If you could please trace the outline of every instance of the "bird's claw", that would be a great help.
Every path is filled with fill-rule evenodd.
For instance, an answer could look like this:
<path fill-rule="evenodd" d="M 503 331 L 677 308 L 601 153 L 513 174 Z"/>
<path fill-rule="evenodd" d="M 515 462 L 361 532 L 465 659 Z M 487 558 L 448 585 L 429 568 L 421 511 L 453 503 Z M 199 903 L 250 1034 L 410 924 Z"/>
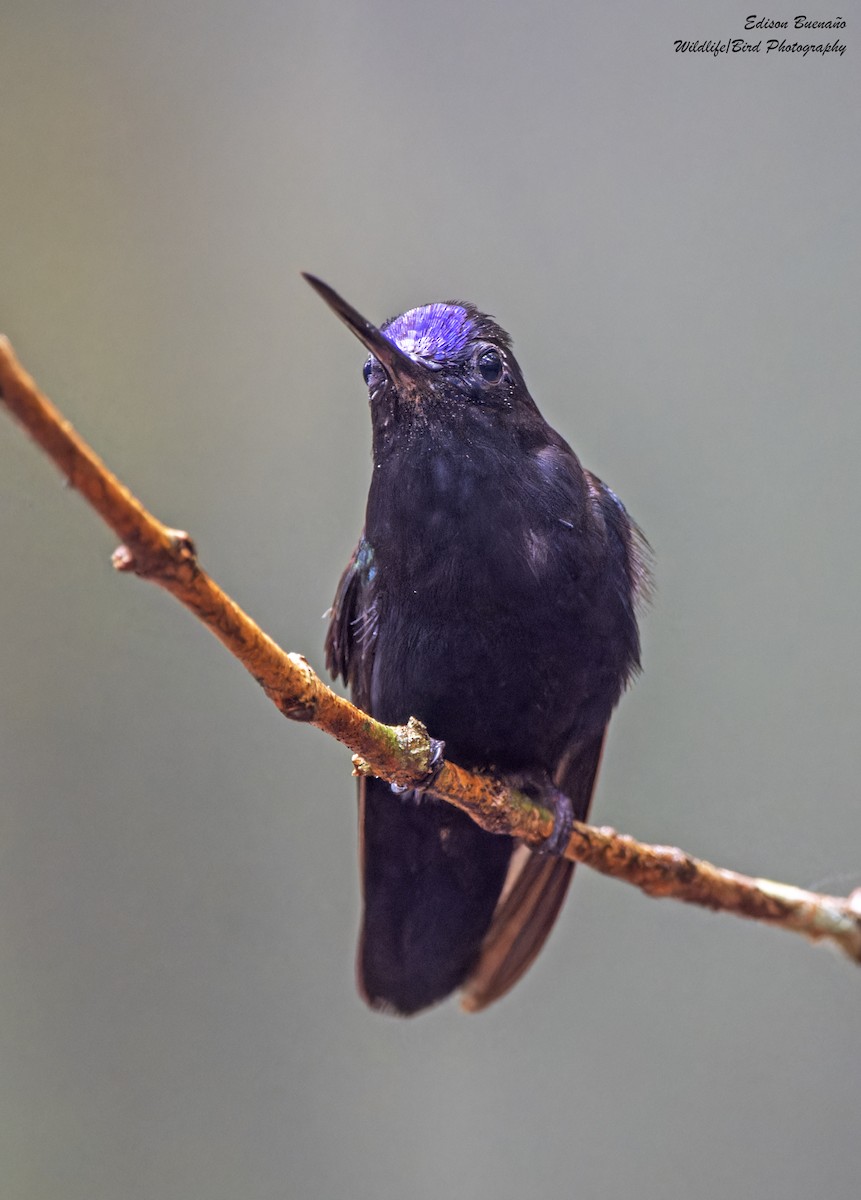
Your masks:
<path fill-rule="evenodd" d="M 554 824 L 552 833 L 538 848 L 539 852 L 556 855 L 563 855 L 569 841 L 574 819 L 573 806 L 570 798 L 556 788 L 550 788 L 542 798 L 542 802 L 552 811 L 554 818 Z"/>

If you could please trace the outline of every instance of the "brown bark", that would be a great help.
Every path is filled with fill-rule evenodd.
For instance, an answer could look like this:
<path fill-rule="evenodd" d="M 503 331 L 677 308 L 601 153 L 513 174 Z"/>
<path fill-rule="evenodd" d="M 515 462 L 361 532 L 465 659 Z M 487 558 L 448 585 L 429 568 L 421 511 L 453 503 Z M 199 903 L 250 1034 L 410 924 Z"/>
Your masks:
<path fill-rule="evenodd" d="M 326 687 L 301 655 L 283 652 L 200 566 L 190 536 L 167 527 L 150 514 L 74 430 L 18 363 L 8 339 L 0 335 L 0 399 L 123 543 L 113 554 L 114 567 L 146 577 L 172 594 L 203 622 L 240 661 L 286 717 L 316 725 L 354 751 L 354 772 L 374 774 L 400 786 L 423 789 L 462 809 L 487 830 L 511 834 L 537 846 L 553 833 L 552 812 L 491 776 L 471 772 L 441 758 L 439 745 L 415 718 L 399 727 L 384 726 Z M 718 868 L 671 847 L 645 845 L 615 831 L 575 822 L 564 855 L 600 872 L 635 885 L 652 896 L 668 897 L 761 921 L 837 945 L 857 963 L 861 963 L 861 888 L 846 897 L 827 896 Z"/>

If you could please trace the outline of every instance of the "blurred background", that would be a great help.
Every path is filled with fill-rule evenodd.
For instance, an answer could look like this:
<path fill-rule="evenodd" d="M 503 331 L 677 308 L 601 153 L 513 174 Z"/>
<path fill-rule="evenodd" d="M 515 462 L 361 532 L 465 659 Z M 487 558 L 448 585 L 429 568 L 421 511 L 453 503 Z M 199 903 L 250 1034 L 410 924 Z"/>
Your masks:
<path fill-rule="evenodd" d="M 859 36 L 850 21 L 844 56 L 675 54 L 674 39 L 742 37 L 747 8 L 661 1 L 654 4 L 329 3 L 4 0 L 0 41 L 0 323 L 31 373 L 118 473 L 162 519 L 192 531 L 207 569 L 277 640 L 323 669 L 321 618 L 360 528 L 371 459 L 361 349 L 298 276 L 313 269 L 375 321 L 430 299 L 473 299 L 511 331 L 531 390 L 547 416 L 622 497 L 655 546 L 658 590 L 644 629 L 645 671 L 614 720 L 594 818 L 738 869 L 842 894 L 861 884 L 859 552 Z M 348 753 L 318 732 L 286 723 L 233 660 L 169 596 L 110 567 L 113 538 L 5 416 L 0 423 L 0 1193 L 11 1200 L 201 1200 L 498 1198 L 547 1195 L 855 1200 L 861 1175 L 861 974 L 836 956 L 775 931 L 661 901 L 580 869 L 563 918 L 534 970 L 502 1004 L 475 1018 L 449 1004 L 407 1023 L 366 1012 L 352 986 L 358 903 L 354 801 Z"/>

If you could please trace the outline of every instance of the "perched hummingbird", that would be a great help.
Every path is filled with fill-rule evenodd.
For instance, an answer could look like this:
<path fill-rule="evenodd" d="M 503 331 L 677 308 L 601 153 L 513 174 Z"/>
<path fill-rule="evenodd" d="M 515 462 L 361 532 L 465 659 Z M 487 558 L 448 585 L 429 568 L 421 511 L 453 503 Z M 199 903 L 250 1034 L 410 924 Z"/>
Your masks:
<path fill-rule="evenodd" d="M 581 464 L 564 439 L 543 419 L 530 395 L 504 330 L 469 303 L 455 301 L 416 307 L 376 328 L 320 279 L 304 277 L 371 353 L 362 370 L 369 391 L 373 442 L 373 468 L 363 533 L 338 586 L 326 640 L 327 666 L 350 686 L 356 704 L 388 724 L 417 716 L 444 745 L 447 758 L 468 768 L 492 769 L 553 807 L 561 827 L 567 813 L 586 819 L 611 713 L 640 661 L 636 606 L 648 588 L 648 546 L 615 494 Z M 453 806 L 413 793 L 401 793 L 373 777 L 359 782 L 361 865 L 364 907 L 357 968 L 359 989 L 370 1006 L 390 1013 L 413 1014 L 461 988 L 464 1008 L 478 1011 L 505 993 L 533 962 L 556 919 L 571 880 L 572 862 L 484 831 Z"/>

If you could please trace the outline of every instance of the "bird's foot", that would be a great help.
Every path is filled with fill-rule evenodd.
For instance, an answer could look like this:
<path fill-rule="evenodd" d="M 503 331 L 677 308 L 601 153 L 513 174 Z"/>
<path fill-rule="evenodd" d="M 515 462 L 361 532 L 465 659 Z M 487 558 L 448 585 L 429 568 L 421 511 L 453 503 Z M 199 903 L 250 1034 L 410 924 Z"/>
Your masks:
<path fill-rule="evenodd" d="M 549 786 L 541 797 L 541 803 L 552 811 L 554 818 L 554 826 L 551 834 L 538 848 L 539 852 L 556 855 L 563 855 L 569 841 L 574 817 L 572 801 L 569 797 L 554 787 Z"/>
<path fill-rule="evenodd" d="M 511 786 L 525 793 L 537 804 L 547 809 L 553 814 L 554 820 L 553 830 L 544 842 L 535 847 L 538 852 L 555 855 L 562 855 L 569 841 L 574 817 L 573 805 L 571 799 L 554 786 L 548 777 L 529 772 L 523 773 L 505 773 L 504 778 Z"/>

